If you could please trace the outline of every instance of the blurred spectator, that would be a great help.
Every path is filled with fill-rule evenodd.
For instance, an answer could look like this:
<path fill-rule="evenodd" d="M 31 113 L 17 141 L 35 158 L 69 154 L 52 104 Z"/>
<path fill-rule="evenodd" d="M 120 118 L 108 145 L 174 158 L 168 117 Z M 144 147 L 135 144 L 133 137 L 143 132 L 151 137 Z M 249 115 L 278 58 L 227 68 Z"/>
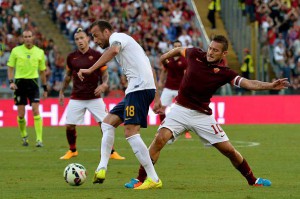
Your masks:
<path fill-rule="evenodd" d="M 299 76 L 295 78 L 294 78 L 292 82 L 292 94 L 296 94 L 299 95 L 300 93 L 300 76 Z"/>
<path fill-rule="evenodd" d="M 10 55 L 10 50 L 6 44 L 5 45 L 4 40 L 1 36 L 0 39 L 0 68 L 5 67 L 6 67 L 6 64 Z"/>
<path fill-rule="evenodd" d="M 245 10 L 247 15 L 248 15 L 250 22 L 254 22 L 256 18 L 255 17 L 255 7 L 254 0 L 246 0 L 244 1 L 245 3 Z"/>
<path fill-rule="evenodd" d="M 276 67 L 274 72 L 275 72 L 277 78 L 281 77 L 281 70 L 286 66 L 285 61 L 285 56 L 284 58 L 285 52 L 284 44 L 283 43 L 279 41 L 277 45 L 275 46 L 274 51 L 274 57 L 275 63 L 277 67 Z"/>
<path fill-rule="evenodd" d="M 65 59 L 61 52 L 62 51 L 57 51 L 57 53 L 55 55 L 55 70 L 53 70 L 54 82 L 56 82 L 61 83 L 63 80 L 63 75 L 65 64 Z"/>
<path fill-rule="evenodd" d="M 110 79 L 109 84 L 110 89 L 113 90 L 121 89 L 120 82 L 120 73 L 121 73 L 119 64 L 118 63 L 114 58 L 112 61 L 111 59 L 111 61 L 107 63 L 109 76 Z"/>
<path fill-rule="evenodd" d="M 294 57 L 294 53 L 292 49 L 288 49 L 286 52 L 286 57 L 285 55 L 286 60 L 286 64 L 287 64 L 284 70 L 283 71 L 283 77 L 284 77 L 288 78 L 291 83 L 291 77 L 296 75 L 295 70 L 296 70 Z"/>
<path fill-rule="evenodd" d="M 240 70 L 241 70 L 242 74 L 242 76 L 248 79 L 251 79 L 250 74 L 251 76 L 254 72 L 253 61 L 251 53 L 250 55 L 250 50 L 247 48 L 246 47 L 243 51 L 244 55 L 243 63 Z"/>
<path fill-rule="evenodd" d="M 187 47 L 189 43 L 190 44 L 192 43 L 192 39 L 190 35 L 188 35 L 186 30 L 182 30 L 182 34 L 178 37 L 178 39 L 182 44 L 183 47 Z"/>
<path fill-rule="evenodd" d="M 211 24 L 211 28 L 214 29 L 216 29 L 216 26 L 215 13 L 221 10 L 221 5 L 220 0 L 210 0 L 210 2 L 208 8 L 208 13 L 207 17 Z"/>

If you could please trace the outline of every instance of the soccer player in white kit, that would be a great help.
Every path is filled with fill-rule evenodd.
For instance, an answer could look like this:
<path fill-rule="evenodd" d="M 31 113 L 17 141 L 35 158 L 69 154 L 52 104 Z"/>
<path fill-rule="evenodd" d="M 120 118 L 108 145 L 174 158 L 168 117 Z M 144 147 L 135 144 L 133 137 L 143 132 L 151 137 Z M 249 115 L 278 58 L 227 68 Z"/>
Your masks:
<path fill-rule="evenodd" d="M 78 155 L 76 144 L 77 134 L 76 129 L 76 125 L 83 124 L 84 115 L 87 109 L 91 113 L 96 121 L 101 125 L 101 123 L 107 114 L 106 106 L 100 95 L 107 89 L 108 77 L 107 66 L 103 65 L 99 70 L 95 71 L 87 77 L 85 82 L 80 81 L 76 73 L 82 68 L 88 68 L 94 64 L 101 56 L 101 53 L 93 49 L 89 48 L 89 39 L 86 33 L 79 27 L 74 35 L 75 42 L 78 49 L 68 55 L 67 60 L 66 74 L 59 95 L 59 101 L 62 106 L 64 103 L 64 92 L 72 79 L 73 81 L 73 86 L 70 100 L 67 107 L 66 122 L 66 135 L 69 145 L 69 149 L 60 159 L 64 160 L 69 159 Z M 120 160 L 126 159 L 121 156 L 112 148 L 110 158 Z M 99 78 L 101 83 L 99 86 Z"/>
<path fill-rule="evenodd" d="M 159 113 L 161 108 L 161 104 L 159 96 L 156 92 L 156 80 L 149 60 L 141 46 L 131 37 L 126 34 L 114 32 L 112 26 L 106 21 L 100 20 L 93 23 L 90 28 L 94 40 L 101 48 L 106 50 L 97 62 L 90 69 L 82 69 L 78 72 L 78 76 L 83 82 L 85 78 L 84 76 L 91 73 L 95 70 L 115 57 L 121 66 L 128 81 L 128 86 L 125 92 L 125 98 L 111 110 L 109 114 L 105 118 L 101 126 L 103 132 L 103 136 L 101 146 L 101 159 L 94 176 L 93 183 L 102 183 L 105 179 L 109 159 L 110 149 L 114 142 L 115 132 L 115 128 L 124 122 L 125 136 L 139 162 L 144 167 L 148 177 L 138 189 L 147 189 L 162 188 L 162 183 L 157 174 L 151 161 L 147 147 L 140 136 L 139 132 L 141 127 L 146 129 L 147 125 L 147 117 L 150 103 L 154 100 L 154 112 Z"/>

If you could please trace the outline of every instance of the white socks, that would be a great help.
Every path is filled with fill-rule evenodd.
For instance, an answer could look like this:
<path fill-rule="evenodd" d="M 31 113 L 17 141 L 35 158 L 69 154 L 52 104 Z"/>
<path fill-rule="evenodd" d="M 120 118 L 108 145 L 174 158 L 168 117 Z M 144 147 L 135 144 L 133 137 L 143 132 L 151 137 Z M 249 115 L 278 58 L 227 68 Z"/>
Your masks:
<path fill-rule="evenodd" d="M 102 168 L 104 168 L 106 171 L 107 169 L 108 162 L 110 158 L 111 152 L 114 142 L 115 132 L 115 128 L 109 124 L 103 123 L 102 122 L 101 127 L 103 135 L 101 143 L 101 158 L 98 166 L 96 170 L 97 171 L 98 171 Z"/>
<path fill-rule="evenodd" d="M 159 180 L 158 176 L 155 170 L 153 165 L 147 148 L 145 144 L 140 136 L 140 134 L 136 134 L 132 136 L 127 138 L 126 138 L 129 143 L 130 144 L 135 155 L 139 161 L 140 163 L 145 169 L 148 177 L 150 177 L 153 181 L 158 182 Z"/>

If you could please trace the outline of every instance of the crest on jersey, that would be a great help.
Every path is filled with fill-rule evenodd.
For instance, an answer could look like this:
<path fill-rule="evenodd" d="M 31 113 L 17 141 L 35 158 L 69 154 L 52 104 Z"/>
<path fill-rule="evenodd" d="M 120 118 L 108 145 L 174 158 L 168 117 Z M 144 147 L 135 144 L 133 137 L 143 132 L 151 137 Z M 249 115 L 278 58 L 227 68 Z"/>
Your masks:
<path fill-rule="evenodd" d="M 88 59 L 91 60 L 93 59 L 93 56 L 89 56 Z"/>
<path fill-rule="evenodd" d="M 196 61 L 201 62 L 203 62 L 198 58 L 196 58 Z"/>
<path fill-rule="evenodd" d="M 219 68 L 215 68 L 213 69 L 214 73 L 217 73 L 221 70 Z"/>
<path fill-rule="evenodd" d="M 179 60 L 178 65 L 181 65 L 183 63 L 180 61 Z"/>

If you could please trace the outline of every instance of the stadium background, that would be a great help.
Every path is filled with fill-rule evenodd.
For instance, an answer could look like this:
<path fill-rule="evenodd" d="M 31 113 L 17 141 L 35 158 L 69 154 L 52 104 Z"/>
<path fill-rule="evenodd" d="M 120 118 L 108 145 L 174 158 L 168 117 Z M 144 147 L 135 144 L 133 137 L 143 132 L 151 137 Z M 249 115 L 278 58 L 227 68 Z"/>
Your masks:
<path fill-rule="evenodd" d="M 276 78 L 287 77 L 293 86 L 288 89 L 280 92 L 265 91 L 259 92 L 250 92 L 225 85 L 216 93 L 221 96 L 217 100 L 223 103 L 227 101 L 222 109 L 227 111 L 221 114 L 228 118 L 223 121 L 232 121 L 228 124 L 251 123 L 298 123 L 294 116 L 294 110 L 299 110 L 298 103 L 294 103 L 300 91 L 300 38 L 300 29 L 299 6 L 298 1 L 292 0 L 282 1 L 276 12 L 274 1 L 269 1 L 269 9 L 264 8 L 264 4 L 260 1 L 243 1 L 239 0 L 219 1 L 221 9 L 216 11 L 216 28 L 212 29 L 207 17 L 210 0 L 195 1 L 187 0 L 166 1 L 118 0 L 41 0 L 37 1 L 1 0 L 0 32 L 0 96 L 2 100 L 12 98 L 12 92 L 8 89 L 7 68 L 6 63 L 12 48 L 22 42 L 21 35 L 22 30 L 28 28 L 34 31 L 36 35 L 36 45 L 46 50 L 48 86 L 50 99 L 41 103 L 42 115 L 46 119 L 45 125 L 52 125 L 47 120 L 47 112 L 51 111 L 51 104 L 56 103 L 55 99 L 61 86 L 63 80 L 66 55 L 75 49 L 73 37 L 74 32 L 79 26 L 87 30 L 90 23 L 99 18 L 108 20 L 112 23 L 116 31 L 126 32 L 135 38 L 145 50 L 158 77 L 161 69 L 158 59 L 161 54 L 172 48 L 172 41 L 178 39 L 186 46 L 190 47 L 194 46 L 206 49 L 210 38 L 217 34 L 224 34 L 230 39 L 229 54 L 226 58 L 229 66 L 240 73 L 240 67 L 243 63 L 244 49 L 248 49 L 253 59 L 254 73 L 249 77 L 264 81 L 271 81 Z M 108 63 L 110 78 L 110 91 L 105 94 L 106 100 L 108 104 L 114 103 L 114 99 L 123 97 L 126 86 L 126 80 L 119 65 L 114 60 Z M 253 120 L 233 120 L 228 117 L 232 115 L 227 107 L 234 107 L 235 115 L 243 115 L 255 101 L 263 101 L 268 98 L 268 103 L 271 107 L 278 107 L 273 109 L 274 113 L 263 119 Z M 10 103 L 2 101 L 0 107 L 0 126 L 15 126 L 16 108 Z M 284 42 L 284 66 L 279 65 L 274 58 L 275 49 L 280 41 Z M 230 100 L 232 96 L 243 96 L 252 95 L 252 98 L 243 98 L 248 103 L 239 103 L 239 100 Z M 95 45 L 91 39 L 90 47 L 103 52 L 103 50 Z M 285 113 L 282 121 L 277 117 L 281 110 Z M 292 106 L 285 106 L 284 110 L 275 104 L 289 104 Z M 258 114 L 254 113 L 248 118 L 256 118 Z M 69 96 L 72 84 L 65 93 Z M 265 98 L 265 94 L 274 96 Z M 285 96 L 278 98 L 279 94 Z M 287 95 L 297 95 L 292 97 Z"/>
<path fill-rule="evenodd" d="M 237 0 L 221 0 L 221 9 L 216 15 L 216 29 L 212 30 L 207 17 L 209 0 L 197 0 L 175 1 L 186 6 L 180 7 L 185 14 L 180 19 L 180 27 L 168 26 L 171 16 L 167 9 L 173 10 L 178 6 L 164 0 L 137 0 L 129 7 L 130 1 L 122 0 L 120 6 L 117 0 L 0 0 L 0 152 L 0 161 L 1 165 L 0 176 L 0 198 L 124 198 L 224 198 L 228 199 L 255 198 L 299 198 L 299 158 L 299 109 L 299 65 L 298 60 L 299 46 L 299 7 L 298 0 L 269 0 L 269 2 L 286 2 L 288 9 L 283 4 L 282 11 L 276 13 L 264 10 L 259 4 L 253 12 L 253 1 L 245 1 L 246 5 Z M 65 151 L 67 147 L 64 123 L 64 107 L 59 107 L 57 96 L 64 73 L 64 62 L 68 53 L 74 49 L 74 43 L 66 29 L 63 19 L 69 19 L 72 14 L 84 12 L 71 27 L 78 27 L 78 19 L 84 27 L 88 24 L 84 18 L 89 19 L 93 14 L 88 10 L 94 2 L 95 13 L 100 9 L 101 18 L 111 19 L 120 30 L 131 29 L 130 34 L 139 40 L 148 53 L 153 65 L 159 74 L 158 58 L 159 50 L 171 48 L 169 38 L 181 36 L 178 30 L 185 28 L 192 39 L 191 45 L 206 48 L 209 40 L 215 33 L 228 35 L 230 42 L 230 53 L 227 58 L 229 66 L 239 72 L 243 57 L 243 49 L 248 47 L 254 59 L 255 73 L 251 76 L 260 80 L 270 81 L 278 75 L 282 76 L 288 74 L 293 87 L 280 93 L 260 92 L 249 92 L 237 90 L 227 85 L 218 91 L 218 96 L 214 97 L 211 106 L 218 122 L 223 123 L 222 127 L 230 137 L 233 144 L 247 159 L 256 175 L 269 178 L 272 182 L 272 186 L 266 189 L 249 187 L 245 181 L 215 149 L 199 146 L 199 139 L 195 136 L 190 140 L 180 139 L 172 145 L 168 145 L 161 154 L 161 158 L 156 168 L 164 183 L 163 190 L 136 192 L 123 188 L 125 182 L 136 176 L 137 162 L 124 137 L 122 127 L 117 129 L 115 143 L 118 151 L 126 157 L 126 161 L 111 161 L 108 179 L 102 186 L 92 185 L 91 180 L 93 171 L 99 159 L 99 148 L 100 138 L 99 129 L 89 115 L 85 117 L 86 126 L 78 127 L 78 148 L 80 155 L 68 161 L 62 161 L 58 159 Z M 12 93 L 8 88 L 7 71 L 6 63 L 12 48 L 21 43 L 20 34 L 25 27 L 30 28 L 37 33 L 37 45 L 45 50 L 48 61 L 48 80 L 51 97 L 41 103 L 41 112 L 45 122 L 44 135 L 45 147 L 38 149 L 32 144 L 34 140 L 34 128 L 28 127 L 30 147 L 22 147 L 16 125 L 16 108 L 13 104 Z M 79 162 L 88 169 L 88 181 L 80 187 L 71 187 L 64 182 L 62 175 L 64 167 L 72 162 Z M 110 90 L 105 99 L 109 108 L 119 101 L 126 83 L 116 63 L 110 63 L 110 74 L 113 81 Z M 274 45 L 283 35 L 286 49 L 294 52 L 285 62 L 287 67 L 278 74 L 278 67 L 274 61 L 273 51 Z M 126 8 L 134 14 L 139 2 L 148 3 L 145 16 L 152 24 L 138 24 L 148 20 L 144 18 L 131 27 L 126 16 Z M 150 144 L 157 126 L 153 125 L 141 132 L 146 144 Z M 289 20 L 279 21 L 288 18 L 292 6 L 296 12 L 296 26 L 292 26 Z M 149 124 L 158 124 L 158 117 L 149 112 Z M 275 29 L 268 28 L 274 16 L 279 16 Z M 32 119 L 28 116 L 28 123 L 32 127 Z M 27 115 L 31 114 L 30 107 L 27 107 Z M 158 25 L 159 20 L 166 24 Z"/>

